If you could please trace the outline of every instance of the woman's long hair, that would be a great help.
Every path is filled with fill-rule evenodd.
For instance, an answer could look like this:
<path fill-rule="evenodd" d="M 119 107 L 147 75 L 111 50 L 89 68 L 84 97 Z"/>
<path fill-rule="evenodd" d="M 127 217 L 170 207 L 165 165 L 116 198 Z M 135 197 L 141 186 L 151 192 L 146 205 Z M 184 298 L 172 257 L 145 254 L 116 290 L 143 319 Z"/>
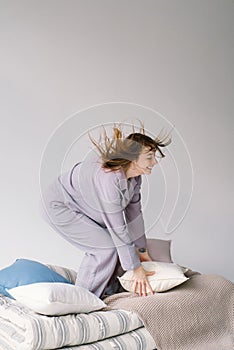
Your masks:
<path fill-rule="evenodd" d="M 89 138 L 98 150 L 101 155 L 102 159 L 102 167 L 108 169 L 112 171 L 121 169 L 122 167 L 125 171 L 129 168 L 130 164 L 133 160 L 137 160 L 139 156 L 142 152 L 144 147 L 148 147 L 149 149 L 159 153 L 159 157 L 165 157 L 164 153 L 162 152 L 161 148 L 165 147 L 171 143 L 171 139 L 168 132 L 165 136 L 160 135 L 161 133 L 156 137 L 154 139 L 146 135 L 143 123 L 140 120 L 141 127 L 139 132 L 135 132 L 134 126 L 132 124 L 133 132 L 126 137 L 125 138 L 122 129 L 122 125 L 120 122 L 118 125 L 114 124 L 113 130 L 113 134 L 111 138 L 108 137 L 106 130 L 103 125 L 103 132 L 100 134 L 98 142 L 93 139 L 89 133 Z"/>

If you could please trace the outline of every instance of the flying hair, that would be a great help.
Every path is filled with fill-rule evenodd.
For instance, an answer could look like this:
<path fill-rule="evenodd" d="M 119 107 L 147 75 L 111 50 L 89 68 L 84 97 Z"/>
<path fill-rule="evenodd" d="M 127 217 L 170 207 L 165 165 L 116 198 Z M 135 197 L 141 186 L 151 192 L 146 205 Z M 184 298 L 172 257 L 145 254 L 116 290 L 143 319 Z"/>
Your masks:
<path fill-rule="evenodd" d="M 139 120 L 141 126 L 139 132 L 135 132 L 135 128 L 133 124 L 131 125 L 132 129 L 132 133 L 125 137 L 123 131 L 123 127 L 122 123 L 114 124 L 112 137 L 108 136 L 105 128 L 102 124 L 102 130 L 99 135 L 99 140 L 97 141 L 93 139 L 89 132 L 88 134 L 91 141 L 100 153 L 102 160 L 102 167 L 113 171 L 122 168 L 125 170 L 127 170 L 133 160 L 137 160 L 140 154 L 141 154 L 145 147 L 153 151 L 158 153 L 161 158 L 165 157 L 165 155 L 161 149 L 169 145 L 171 141 L 170 133 L 166 133 L 162 134 L 162 129 L 160 132 L 154 139 L 150 137 L 145 134 L 145 130 L 143 122 Z"/>

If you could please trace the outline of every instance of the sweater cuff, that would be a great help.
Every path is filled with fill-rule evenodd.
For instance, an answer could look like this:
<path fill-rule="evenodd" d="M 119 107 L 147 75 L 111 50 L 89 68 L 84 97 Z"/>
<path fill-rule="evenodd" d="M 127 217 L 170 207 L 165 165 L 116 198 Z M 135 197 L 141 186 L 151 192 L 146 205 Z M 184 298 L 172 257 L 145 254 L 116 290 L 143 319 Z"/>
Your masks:
<path fill-rule="evenodd" d="M 138 248 L 147 248 L 147 242 L 145 234 L 143 235 L 139 238 L 134 241 L 135 247 Z"/>
<path fill-rule="evenodd" d="M 122 267 L 125 271 L 130 270 L 134 270 L 140 266 L 141 264 L 140 258 L 139 257 L 136 251 L 136 248 L 134 244 L 129 244 L 131 245 L 122 246 L 117 248 L 120 261 Z"/>

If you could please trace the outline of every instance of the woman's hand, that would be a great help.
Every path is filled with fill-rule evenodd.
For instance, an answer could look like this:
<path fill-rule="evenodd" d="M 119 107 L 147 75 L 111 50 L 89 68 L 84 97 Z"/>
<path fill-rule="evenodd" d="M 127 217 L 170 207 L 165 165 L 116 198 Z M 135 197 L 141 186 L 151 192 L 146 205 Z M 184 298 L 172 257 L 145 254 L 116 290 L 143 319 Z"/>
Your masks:
<path fill-rule="evenodd" d="M 155 274 L 155 272 L 153 271 L 148 271 L 144 270 L 143 266 L 141 264 L 137 269 L 133 270 L 133 277 L 134 281 L 133 288 L 134 292 L 139 294 L 139 296 L 146 296 L 147 294 L 147 288 L 152 296 L 154 293 L 147 278 L 147 276 L 151 276 Z M 137 293 L 136 290 L 139 289 L 139 290 Z"/>

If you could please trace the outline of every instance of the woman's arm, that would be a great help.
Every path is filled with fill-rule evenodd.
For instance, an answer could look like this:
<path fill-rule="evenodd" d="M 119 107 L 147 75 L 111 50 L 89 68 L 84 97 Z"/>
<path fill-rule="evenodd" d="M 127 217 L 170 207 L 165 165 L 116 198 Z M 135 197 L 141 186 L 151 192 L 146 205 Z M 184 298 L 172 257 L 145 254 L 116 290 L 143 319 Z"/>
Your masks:
<path fill-rule="evenodd" d="M 141 176 L 137 176 L 139 177 L 135 177 L 135 179 L 137 183 L 135 186 L 134 190 L 134 194 L 131 200 L 125 209 L 125 215 L 126 221 L 128 228 L 129 234 L 134 242 L 136 247 L 139 248 L 146 248 L 146 243 L 145 228 L 142 210 L 141 203 L 141 185 L 142 181 Z"/>
<path fill-rule="evenodd" d="M 105 183 L 102 182 L 98 188 L 100 195 L 99 200 L 100 198 L 101 216 L 111 236 L 118 253 L 121 265 L 124 270 L 133 270 L 134 276 L 133 280 L 134 286 L 134 290 L 138 290 L 139 296 L 146 295 L 146 289 L 149 289 L 152 295 L 153 292 L 146 276 L 154 274 L 154 272 L 145 271 L 141 264 L 142 259 L 146 259 L 146 254 L 140 257 L 139 252 L 136 248 L 136 242 L 141 245 L 146 246 L 146 240 L 144 232 L 144 227 L 143 218 L 141 220 L 142 228 L 140 232 L 143 230 L 143 235 L 141 233 L 141 237 L 133 237 L 129 233 L 129 227 L 126 223 L 126 214 L 120 204 L 119 193 L 120 190 L 115 182 L 115 178 L 111 176 L 106 176 Z M 135 211 L 131 210 L 130 216 Z M 134 205 L 134 201 L 130 204 Z M 139 200 L 137 206 L 139 208 Z M 139 212 L 138 208 L 136 212 Z"/>

